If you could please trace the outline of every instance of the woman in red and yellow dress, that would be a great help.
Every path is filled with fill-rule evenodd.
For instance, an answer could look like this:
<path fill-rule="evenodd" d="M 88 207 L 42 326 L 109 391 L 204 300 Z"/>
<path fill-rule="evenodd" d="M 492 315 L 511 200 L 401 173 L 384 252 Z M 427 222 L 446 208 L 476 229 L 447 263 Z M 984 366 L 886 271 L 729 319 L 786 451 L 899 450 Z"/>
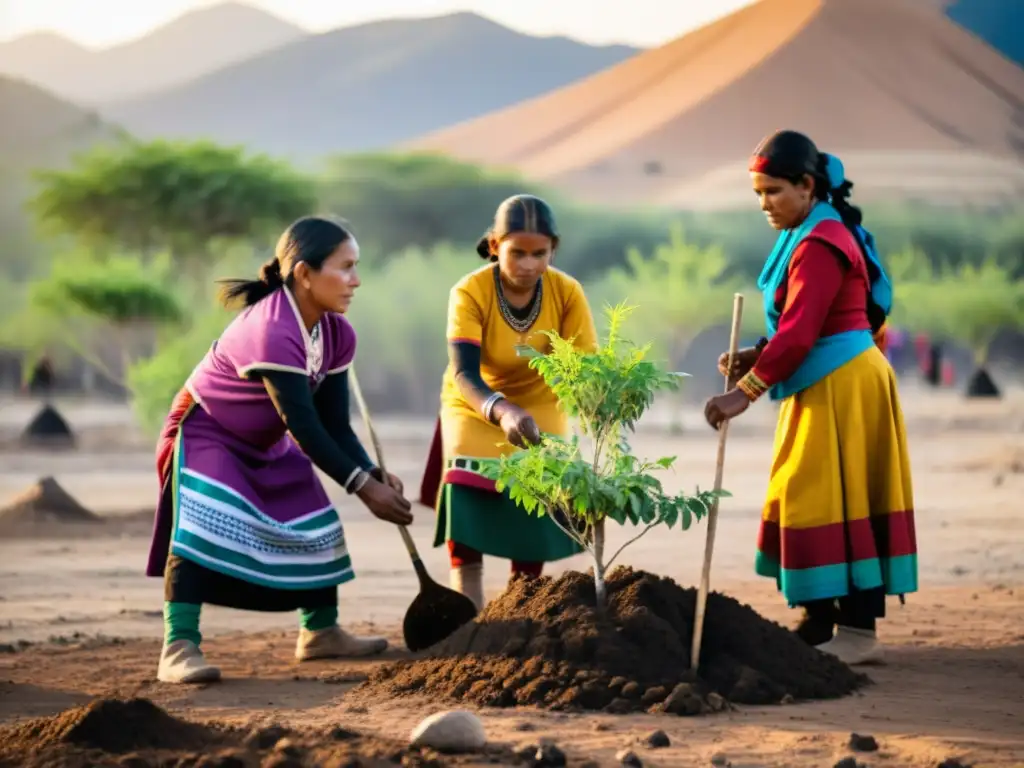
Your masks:
<path fill-rule="evenodd" d="M 735 388 L 708 401 L 704 414 L 714 428 L 742 413 L 764 393 L 781 402 L 768 492 L 759 532 L 756 572 L 774 579 L 789 604 L 806 610 L 797 632 L 810 643 L 852 664 L 876 662 L 881 655 L 875 620 L 884 617 L 886 596 L 916 592 L 918 580 L 910 460 L 895 376 L 882 350 L 885 320 L 891 306 L 891 287 L 858 210 L 846 202 L 851 185 L 838 158 L 822 153 L 802 134 L 786 130 L 770 136 L 755 151 L 750 168 L 753 187 L 771 226 L 781 232 L 760 276 L 768 335 L 754 347 L 739 351 L 732 373 Z M 723 374 L 728 363 L 725 355 L 718 361 Z"/>

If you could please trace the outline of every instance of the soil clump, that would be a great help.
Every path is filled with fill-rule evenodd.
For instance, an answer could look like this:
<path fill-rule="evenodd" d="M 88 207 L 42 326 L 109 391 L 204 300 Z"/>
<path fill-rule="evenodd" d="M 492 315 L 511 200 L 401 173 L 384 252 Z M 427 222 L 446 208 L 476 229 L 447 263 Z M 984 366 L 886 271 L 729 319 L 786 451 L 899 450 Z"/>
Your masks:
<path fill-rule="evenodd" d="M 696 589 L 683 589 L 672 580 L 621 566 L 607 578 L 608 608 L 603 617 L 594 608 L 595 593 L 592 575 L 570 571 L 558 578 L 514 579 L 503 594 L 486 606 L 477 618 L 415 660 L 392 663 L 376 670 L 358 690 L 377 695 L 427 695 L 501 707 L 530 705 L 559 710 L 602 710 L 613 713 L 645 711 L 695 715 L 729 708 L 729 703 L 760 705 L 798 700 L 839 698 L 869 682 L 867 677 L 803 642 L 791 631 L 760 616 L 751 608 L 716 592 L 708 596 L 699 676 L 689 666 Z"/>
<path fill-rule="evenodd" d="M 103 519 L 83 506 L 60 486 L 53 477 L 47 476 L 39 480 L 0 509 L 0 533 L 20 532 L 41 527 L 50 527 L 68 524 L 82 524 L 93 525 L 102 523 Z"/>
<path fill-rule="evenodd" d="M 474 759 L 472 755 L 460 756 L 441 755 L 435 751 L 362 734 L 340 727 L 322 732 L 305 732 L 271 724 L 253 730 L 190 722 L 171 715 L 147 699 L 98 699 L 85 706 L 74 708 L 52 717 L 40 718 L 0 728 L 0 768 L 82 768 L 91 767 L 144 768 L 170 766 L 194 766 L 198 768 L 257 768 L 270 765 L 294 768 L 310 766 L 358 766 L 368 768 L 400 765 L 409 768 L 440 768 Z"/>

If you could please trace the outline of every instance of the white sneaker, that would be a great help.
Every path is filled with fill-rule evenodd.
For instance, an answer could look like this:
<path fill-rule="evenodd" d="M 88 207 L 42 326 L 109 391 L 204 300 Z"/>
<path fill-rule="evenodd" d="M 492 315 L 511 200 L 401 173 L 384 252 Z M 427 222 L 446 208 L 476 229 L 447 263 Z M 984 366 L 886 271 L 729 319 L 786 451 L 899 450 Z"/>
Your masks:
<path fill-rule="evenodd" d="M 839 625 L 833 639 L 815 647 L 822 652 L 835 656 L 848 665 L 856 665 L 880 663 L 884 656 L 883 646 L 879 643 L 876 631 L 866 630 Z"/>
<path fill-rule="evenodd" d="M 381 637 L 356 637 L 346 632 L 337 625 L 315 631 L 301 628 L 297 642 L 295 657 L 300 662 L 321 659 L 366 657 L 380 654 L 388 648 L 388 639 Z"/>
<path fill-rule="evenodd" d="M 450 568 L 449 583 L 450 588 L 469 598 L 474 604 L 478 611 L 482 610 L 484 603 L 484 597 L 482 580 L 483 566 L 482 562 Z"/>
<path fill-rule="evenodd" d="M 208 664 L 200 648 L 190 640 L 179 640 L 164 645 L 159 662 L 157 678 L 160 682 L 176 684 L 194 684 L 218 681 L 222 677 L 219 668 Z"/>

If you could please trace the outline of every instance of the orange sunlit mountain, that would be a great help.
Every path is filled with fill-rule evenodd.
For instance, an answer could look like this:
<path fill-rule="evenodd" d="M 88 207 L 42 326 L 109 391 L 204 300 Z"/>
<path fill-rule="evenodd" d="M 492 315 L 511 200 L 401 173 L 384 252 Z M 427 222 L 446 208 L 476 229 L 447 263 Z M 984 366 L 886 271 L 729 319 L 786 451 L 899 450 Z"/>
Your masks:
<path fill-rule="evenodd" d="M 763 135 L 782 127 L 806 131 L 823 149 L 841 154 L 853 179 L 870 194 L 935 200 L 949 197 L 990 202 L 1024 194 L 1024 70 L 948 19 L 935 5 L 912 0 L 764 0 L 652 51 L 644 52 L 615 67 L 538 98 L 423 137 L 411 147 L 445 152 L 468 160 L 517 168 L 530 178 L 544 180 L 587 199 L 626 205 L 645 203 L 697 207 L 729 206 L 749 200 L 745 158 Z"/>

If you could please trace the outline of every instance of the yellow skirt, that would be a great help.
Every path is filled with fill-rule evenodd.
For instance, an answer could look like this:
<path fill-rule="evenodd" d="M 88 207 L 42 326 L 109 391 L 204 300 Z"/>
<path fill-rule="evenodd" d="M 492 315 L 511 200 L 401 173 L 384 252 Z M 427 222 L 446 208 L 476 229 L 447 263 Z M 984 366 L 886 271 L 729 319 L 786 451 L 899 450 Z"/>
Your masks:
<path fill-rule="evenodd" d="M 880 349 L 872 347 L 822 380 L 781 402 L 769 486 L 760 528 L 755 572 L 774 579 L 790 605 L 846 596 L 850 591 L 883 588 L 888 595 L 900 595 L 917 591 L 917 557 L 911 474 L 906 435 L 894 372 Z"/>

